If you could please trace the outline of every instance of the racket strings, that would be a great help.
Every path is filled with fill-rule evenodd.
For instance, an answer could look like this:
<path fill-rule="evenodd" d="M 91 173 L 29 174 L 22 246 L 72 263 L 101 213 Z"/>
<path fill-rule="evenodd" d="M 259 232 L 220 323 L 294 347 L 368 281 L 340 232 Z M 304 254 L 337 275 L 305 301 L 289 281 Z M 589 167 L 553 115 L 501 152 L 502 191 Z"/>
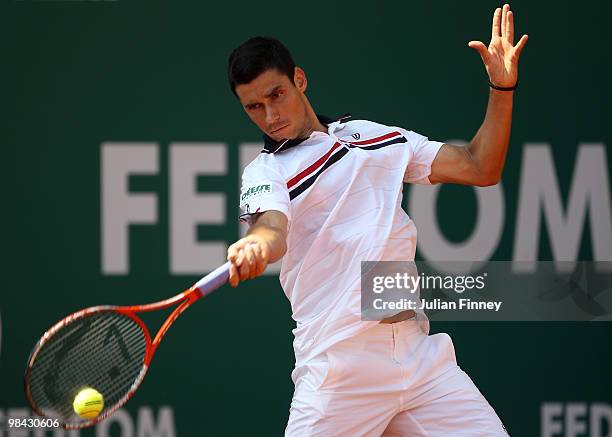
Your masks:
<path fill-rule="evenodd" d="M 125 397 L 137 379 L 143 367 L 147 344 L 143 330 L 132 318 L 112 311 L 103 311 L 75 320 L 60 329 L 42 345 L 31 368 L 29 383 L 33 402 L 47 417 L 56 417 L 67 424 L 88 422 L 74 412 L 72 403 L 79 391 L 86 387 L 94 388 L 104 396 L 104 411 L 112 408 Z"/>

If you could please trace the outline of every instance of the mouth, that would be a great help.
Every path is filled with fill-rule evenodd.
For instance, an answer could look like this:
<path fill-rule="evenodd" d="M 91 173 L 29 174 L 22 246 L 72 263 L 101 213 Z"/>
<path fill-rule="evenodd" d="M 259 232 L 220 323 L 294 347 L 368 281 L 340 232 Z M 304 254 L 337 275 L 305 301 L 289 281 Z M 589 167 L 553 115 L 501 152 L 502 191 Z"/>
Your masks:
<path fill-rule="evenodd" d="M 278 133 L 287 127 L 288 127 L 288 125 L 284 125 L 286 126 L 283 126 L 279 128 L 269 132 L 271 133 L 269 134 L 276 134 Z"/>

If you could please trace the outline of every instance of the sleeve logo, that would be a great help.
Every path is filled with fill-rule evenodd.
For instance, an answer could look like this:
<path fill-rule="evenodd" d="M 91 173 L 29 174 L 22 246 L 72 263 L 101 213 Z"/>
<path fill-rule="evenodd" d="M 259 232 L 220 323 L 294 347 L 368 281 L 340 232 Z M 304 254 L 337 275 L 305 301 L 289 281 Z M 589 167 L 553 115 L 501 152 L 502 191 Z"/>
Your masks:
<path fill-rule="evenodd" d="M 246 200 L 259 195 L 267 193 L 271 193 L 271 185 L 269 184 L 261 184 L 263 185 L 254 186 L 249 188 L 241 194 L 241 202 L 247 201 Z"/>

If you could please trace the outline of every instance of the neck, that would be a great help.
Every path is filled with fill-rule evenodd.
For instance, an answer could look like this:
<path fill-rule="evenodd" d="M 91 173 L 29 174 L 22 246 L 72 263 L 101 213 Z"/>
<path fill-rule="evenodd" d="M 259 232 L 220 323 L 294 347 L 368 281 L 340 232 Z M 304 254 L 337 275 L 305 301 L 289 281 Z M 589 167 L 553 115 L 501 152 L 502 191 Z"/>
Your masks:
<path fill-rule="evenodd" d="M 303 136 L 305 138 L 309 137 L 314 131 L 319 131 L 325 133 L 329 132 L 328 131 L 327 127 L 319 121 L 312 107 L 307 99 L 305 99 L 306 112 L 307 118 L 307 124 L 306 129 Z"/>

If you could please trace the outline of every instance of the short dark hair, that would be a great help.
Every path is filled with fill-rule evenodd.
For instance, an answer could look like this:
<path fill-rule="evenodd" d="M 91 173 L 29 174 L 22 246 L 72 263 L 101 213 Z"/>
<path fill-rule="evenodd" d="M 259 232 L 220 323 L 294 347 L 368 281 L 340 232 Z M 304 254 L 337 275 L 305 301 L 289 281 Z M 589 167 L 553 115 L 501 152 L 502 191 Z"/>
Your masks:
<path fill-rule="evenodd" d="M 289 77 L 293 84 L 295 64 L 291 54 L 287 48 L 276 38 L 257 36 L 248 40 L 232 51 L 228 60 L 228 76 L 229 82 L 232 92 L 236 95 L 235 86 L 249 83 L 261 74 L 268 70 L 275 69 Z"/>

